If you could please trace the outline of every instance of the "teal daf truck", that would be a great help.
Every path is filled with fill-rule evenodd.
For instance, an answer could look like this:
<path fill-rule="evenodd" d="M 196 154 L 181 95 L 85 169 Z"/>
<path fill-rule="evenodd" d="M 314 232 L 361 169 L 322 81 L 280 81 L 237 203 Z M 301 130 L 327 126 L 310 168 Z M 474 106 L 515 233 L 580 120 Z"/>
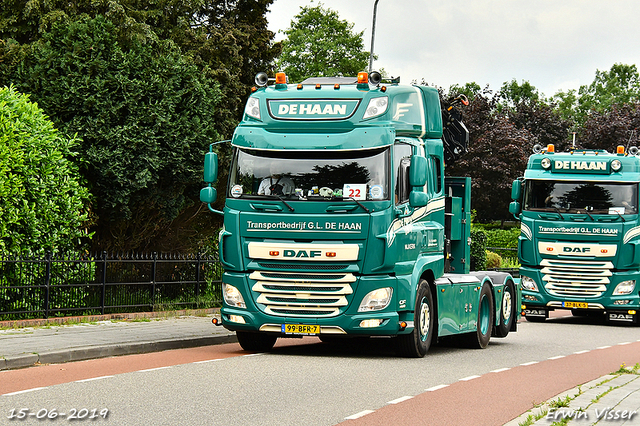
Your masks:
<path fill-rule="evenodd" d="M 214 209 L 218 161 L 214 143 L 205 157 L 205 186 L 199 197 L 213 211 L 224 215 L 224 225 L 219 237 L 219 256 L 225 270 L 222 280 L 224 302 L 219 323 L 235 333 L 244 350 L 269 351 L 279 337 L 316 336 L 326 342 L 351 337 L 379 336 L 392 337 L 401 356 L 423 357 L 436 338 L 459 335 L 471 346 L 485 348 L 491 336 L 503 337 L 516 330 L 521 296 L 511 276 L 505 273 L 469 272 L 470 178 L 444 178 L 444 165 L 466 151 L 468 133 L 454 104 L 442 109 L 436 88 L 421 86 L 402 86 L 395 82 L 382 83 L 379 72 L 352 77 L 314 78 L 290 85 L 285 74 L 277 73 L 274 81 L 260 72 L 242 118 L 231 139 L 233 150 L 223 213 Z"/>
<path fill-rule="evenodd" d="M 637 148 L 631 147 L 628 152 L 620 145 L 615 153 L 599 150 L 574 149 L 569 152 L 556 152 L 552 144 L 545 149 L 537 146 L 534 154 L 530 156 L 524 177 L 513 182 L 510 212 L 522 222 L 518 245 L 524 315 L 529 321 L 544 321 L 553 309 L 569 309 L 575 315 L 602 314 L 609 322 L 637 323 L 640 298 L 636 281 L 640 275 L 640 227 L 638 213 L 638 184 L 640 180 L 640 160 Z"/>

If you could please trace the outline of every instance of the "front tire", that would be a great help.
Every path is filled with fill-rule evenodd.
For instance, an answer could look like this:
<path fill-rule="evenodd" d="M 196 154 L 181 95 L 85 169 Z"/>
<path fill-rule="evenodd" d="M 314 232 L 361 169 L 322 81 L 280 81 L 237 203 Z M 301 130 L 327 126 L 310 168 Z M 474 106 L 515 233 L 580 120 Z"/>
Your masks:
<path fill-rule="evenodd" d="M 429 349 L 433 338 L 435 319 L 435 312 L 432 295 L 430 290 L 429 283 L 425 280 L 421 280 L 418 285 L 414 315 L 414 328 L 411 333 L 397 336 L 397 346 L 398 352 L 401 356 L 413 358 L 420 358 L 425 356 Z"/>
<path fill-rule="evenodd" d="M 278 336 L 262 333 L 240 331 L 236 331 L 236 335 L 239 343 L 245 351 L 256 352 L 268 352 L 272 349 L 276 342 Z"/>
<path fill-rule="evenodd" d="M 485 282 L 481 289 L 478 301 L 478 313 L 475 332 L 468 335 L 468 342 L 470 347 L 480 349 L 486 348 L 490 339 L 494 321 L 494 307 L 491 290 L 489 284 Z"/>

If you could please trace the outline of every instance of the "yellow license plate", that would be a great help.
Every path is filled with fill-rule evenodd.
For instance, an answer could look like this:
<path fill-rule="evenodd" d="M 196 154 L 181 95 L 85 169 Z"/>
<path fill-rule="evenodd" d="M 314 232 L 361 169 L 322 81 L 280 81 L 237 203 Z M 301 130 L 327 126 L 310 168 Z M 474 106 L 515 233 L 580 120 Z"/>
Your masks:
<path fill-rule="evenodd" d="M 282 324 L 281 329 L 283 333 L 287 334 L 310 335 L 315 335 L 320 333 L 320 325 L 289 324 Z"/>
<path fill-rule="evenodd" d="M 563 302 L 563 307 L 568 308 L 580 308 L 587 309 L 588 307 L 588 303 L 584 302 Z"/>

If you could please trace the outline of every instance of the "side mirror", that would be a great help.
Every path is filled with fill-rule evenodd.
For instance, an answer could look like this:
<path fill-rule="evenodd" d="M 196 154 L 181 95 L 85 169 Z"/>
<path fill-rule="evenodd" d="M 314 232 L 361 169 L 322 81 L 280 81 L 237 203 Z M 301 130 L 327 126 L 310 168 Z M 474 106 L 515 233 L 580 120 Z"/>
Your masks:
<path fill-rule="evenodd" d="M 415 187 L 422 187 L 426 184 L 427 180 L 428 167 L 426 158 L 418 155 L 411 156 L 411 160 L 409 178 L 410 186 Z"/>
<path fill-rule="evenodd" d="M 509 213 L 511 213 L 514 217 L 518 218 L 517 217 L 521 212 L 521 205 L 519 201 L 514 201 L 510 203 L 509 208 Z"/>
<path fill-rule="evenodd" d="M 410 193 L 409 202 L 410 206 L 414 208 L 427 206 L 428 202 L 428 198 L 426 193 L 419 191 L 413 191 Z"/>
<path fill-rule="evenodd" d="M 512 184 L 511 198 L 514 200 L 520 200 L 522 195 L 522 182 L 519 180 L 514 180 Z"/>
<path fill-rule="evenodd" d="M 217 193 L 216 189 L 210 186 L 208 187 L 202 188 L 200 192 L 200 199 L 203 203 L 210 204 L 214 203 L 215 202 L 217 197 Z"/>
<path fill-rule="evenodd" d="M 205 154 L 204 167 L 204 182 L 209 184 L 214 182 L 217 180 L 218 170 L 218 158 L 216 152 L 209 152 Z"/>

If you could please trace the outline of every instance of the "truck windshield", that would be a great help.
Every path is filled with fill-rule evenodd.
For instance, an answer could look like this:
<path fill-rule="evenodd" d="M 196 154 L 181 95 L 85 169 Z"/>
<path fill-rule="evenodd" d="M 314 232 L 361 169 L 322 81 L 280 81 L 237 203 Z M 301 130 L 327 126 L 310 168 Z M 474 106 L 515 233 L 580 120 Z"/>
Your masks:
<path fill-rule="evenodd" d="M 235 198 L 260 197 L 269 198 L 278 197 L 287 199 L 316 201 L 328 199 L 385 200 L 390 199 L 389 170 L 390 146 L 371 150 L 351 151 L 272 151 L 235 148 L 230 174 L 229 191 L 228 196 Z"/>
<path fill-rule="evenodd" d="M 524 210 L 576 213 L 611 214 L 638 214 L 638 183 L 630 183 L 586 182 L 529 180 L 526 185 L 524 200 Z"/>

